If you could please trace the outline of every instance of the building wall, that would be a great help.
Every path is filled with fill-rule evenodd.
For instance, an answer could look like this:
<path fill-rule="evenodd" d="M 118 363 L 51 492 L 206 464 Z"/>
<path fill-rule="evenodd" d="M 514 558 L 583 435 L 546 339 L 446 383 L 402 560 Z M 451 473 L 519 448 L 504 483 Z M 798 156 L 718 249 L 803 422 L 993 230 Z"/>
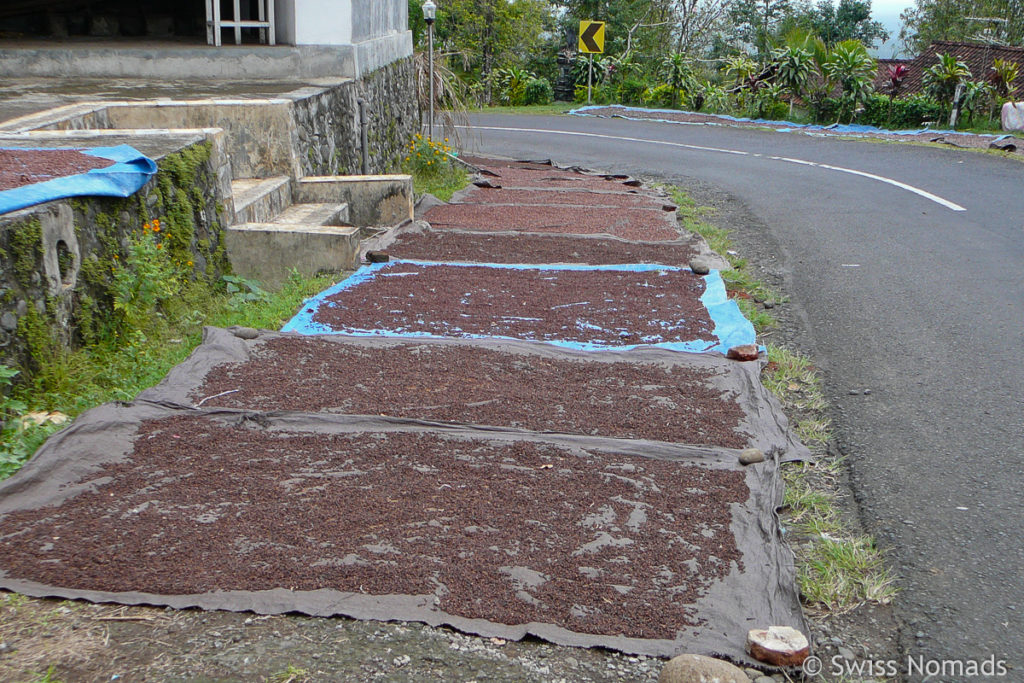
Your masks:
<path fill-rule="evenodd" d="M 406 31 L 408 27 L 408 4 L 403 0 L 351 0 L 352 8 L 352 42 L 360 42 Z"/>
<path fill-rule="evenodd" d="M 276 14 L 278 39 L 283 43 L 297 45 L 345 45 L 383 38 L 408 31 L 408 6 L 406 0 L 276 0 Z"/>

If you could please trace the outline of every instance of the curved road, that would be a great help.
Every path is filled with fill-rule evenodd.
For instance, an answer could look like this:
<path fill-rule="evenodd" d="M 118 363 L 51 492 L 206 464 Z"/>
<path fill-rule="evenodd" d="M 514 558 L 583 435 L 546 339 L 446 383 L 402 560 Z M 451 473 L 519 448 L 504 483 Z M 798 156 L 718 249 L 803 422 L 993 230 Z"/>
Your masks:
<path fill-rule="evenodd" d="M 856 495 L 868 530 L 888 549 L 902 588 L 896 606 L 904 655 L 929 659 L 1005 659 L 1012 668 L 1005 680 L 1024 680 L 1024 369 L 1024 164 L 999 157 L 949 149 L 840 140 L 757 130 L 564 116 L 550 117 L 485 115 L 475 117 L 464 146 L 482 152 L 520 158 L 553 158 L 556 162 L 659 178 L 695 178 L 729 192 L 763 220 L 778 250 L 789 293 L 806 320 L 805 344 L 823 370 Z"/>

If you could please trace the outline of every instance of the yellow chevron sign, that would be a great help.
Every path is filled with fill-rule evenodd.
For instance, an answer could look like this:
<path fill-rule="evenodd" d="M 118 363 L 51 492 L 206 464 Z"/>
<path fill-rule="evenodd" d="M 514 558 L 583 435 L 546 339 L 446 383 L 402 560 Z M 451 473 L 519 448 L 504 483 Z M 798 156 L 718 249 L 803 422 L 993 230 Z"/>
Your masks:
<path fill-rule="evenodd" d="M 578 50 L 582 53 L 604 53 L 605 31 L 605 22 L 585 20 L 580 21 Z"/>

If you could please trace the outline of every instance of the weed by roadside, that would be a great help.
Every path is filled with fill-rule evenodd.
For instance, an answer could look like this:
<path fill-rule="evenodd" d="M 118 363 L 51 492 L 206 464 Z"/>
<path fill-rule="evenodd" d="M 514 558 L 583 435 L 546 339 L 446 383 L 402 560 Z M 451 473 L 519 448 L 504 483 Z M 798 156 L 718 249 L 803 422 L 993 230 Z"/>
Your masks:
<path fill-rule="evenodd" d="M 305 681 L 311 680 L 308 670 L 290 665 L 283 670 L 275 673 L 268 679 L 269 683 L 301 683 Z"/>
<path fill-rule="evenodd" d="M 783 404 L 801 441 L 816 453 L 816 462 L 790 463 L 783 466 L 782 473 L 785 489 L 782 520 L 797 558 L 798 584 L 804 602 L 810 609 L 831 612 L 845 611 L 865 602 L 888 603 L 895 596 L 894 578 L 885 565 L 884 558 L 872 537 L 850 533 L 839 511 L 838 490 L 843 460 L 830 454 L 827 447 L 832 435 L 819 375 L 808 358 L 778 346 L 769 345 L 768 362 L 762 375 L 762 382 Z"/>
<path fill-rule="evenodd" d="M 186 358 L 199 343 L 203 325 L 227 327 L 232 325 L 276 329 L 294 314 L 303 300 L 333 284 L 334 277 L 306 278 L 294 273 L 280 291 L 272 294 L 263 291 L 257 283 L 232 276 L 225 277 L 222 289 L 212 293 L 208 287 L 199 283 L 183 287 L 158 310 L 147 303 L 148 316 L 133 309 L 130 334 L 123 335 L 117 332 L 75 351 L 60 353 L 39 368 L 22 384 L 13 386 L 18 371 L 0 365 L 0 421 L 2 428 L 0 447 L 0 481 L 14 474 L 62 423 L 51 420 L 25 420 L 26 416 L 38 414 L 75 416 L 94 406 L 113 400 L 130 400 L 141 391 L 159 382 L 170 369 Z M 136 287 L 126 279 L 127 289 Z"/>
<path fill-rule="evenodd" d="M 447 138 L 442 142 L 436 142 L 417 133 L 406 149 L 406 153 L 402 163 L 402 170 L 413 177 L 414 191 L 417 197 L 429 193 L 446 202 L 450 200 L 453 194 L 469 184 L 469 176 L 465 169 L 452 159 L 452 151 Z"/>

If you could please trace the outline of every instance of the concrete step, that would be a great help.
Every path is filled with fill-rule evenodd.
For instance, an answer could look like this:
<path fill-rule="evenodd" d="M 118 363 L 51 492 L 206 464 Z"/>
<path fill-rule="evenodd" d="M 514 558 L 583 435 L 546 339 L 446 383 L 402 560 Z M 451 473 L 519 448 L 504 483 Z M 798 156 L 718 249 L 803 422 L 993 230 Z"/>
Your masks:
<path fill-rule="evenodd" d="M 362 226 L 393 226 L 413 218 L 413 191 L 411 175 L 373 175 L 369 176 L 309 176 L 299 179 L 294 189 L 294 202 L 346 202 L 350 207 L 349 223 Z"/>
<path fill-rule="evenodd" d="M 300 203 L 289 206 L 270 222 L 275 224 L 300 226 L 305 225 L 314 225 L 335 226 L 346 225 L 349 217 L 349 207 L 347 203 Z"/>
<path fill-rule="evenodd" d="M 235 211 L 235 224 L 271 221 L 292 203 L 292 194 L 291 179 L 286 175 L 267 178 L 237 179 L 231 182 Z"/>
<path fill-rule="evenodd" d="M 308 277 L 322 272 L 337 272 L 357 268 L 361 231 L 358 227 L 291 224 L 271 222 L 251 222 L 230 227 L 225 232 L 226 247 L 233 271 L 245 278 L 259 281 L 268 289 L 275 290 L 285 283 L 293 269 Z"/>

